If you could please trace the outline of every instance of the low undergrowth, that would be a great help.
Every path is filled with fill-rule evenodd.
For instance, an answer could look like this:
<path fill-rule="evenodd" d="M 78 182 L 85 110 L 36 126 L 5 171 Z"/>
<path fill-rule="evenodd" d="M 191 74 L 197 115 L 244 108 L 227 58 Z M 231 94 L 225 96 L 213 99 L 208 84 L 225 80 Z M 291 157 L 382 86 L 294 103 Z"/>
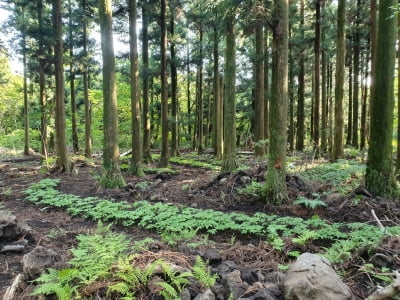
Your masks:
<path fill-rule="evenodd" d="M 301 177 L 309 180 L 314 181 L 320 182 L 324 184 L 328 184 L 335 188 L 339 192 L 346 193 L 354 189 L 360 182 L 364 175 L 366 167 L 365 165 L 353 160 L 345 160 L 341 159 L 336 162 L 327 164 L 322 164 L 308 169 L 299 173 Z"/>
<path fill-rule="evenodd" d="M 55 294 L 59 300 L 82 299 L 91 299 L 95 295 L 103 294 L 107 299 L 144 299 L 140 296 L 161 295 L 165 299 L 177 299 L 183 288 L 189 284 L 189 278 L 195 279 L 202 287 L 212 286 L 217 279 L 217 275 L 211 275 L 206 264 L 200 257 L 196 258 L 195 264 L 191 266 L 187 257 L 176 252 L 154 253 L 145 248 L 145 243 L 138 241 L 132 244 L 126 235 L 113 233 L 108 226 L 104 226 L 100 221 L 98 229 L 90 235 L 79 235 L 77 238 L 79 242 L 76 248 L 71 249 L 73 257 L 68 263 L 70 267 L 60 270 L 50 269 L 33 282 L 38 284 L 32 295 L 50 295 Z"/>
<path fill-rule="evenodd" d="M 147 229 L 154 230 L 163 235 L 187 236 L 191 233 L 198 234 L 202 233 L 213 235 L 220 233 L 228 233 L 256 237 L 270 244 L 278 251 L 296 256 L 305 251 L 311 251 L 310 245 L 320 245 L 318 251 L 334 263 L 341 263 L 352 257 L 353 253 L 365 248 L 373 250 L 387 235 L 400 234 L 400 226 L 386 227 L 386 232 L 381 232 L 378 227 L 362 223 L 329 223 L 316 216 L 306 219 L 257 213 L 251 216 L 239 213 L 226 213 L 209 209 L 205 210 L 163 203 L 152 204 L 146 201 L 139 201 L 132 204 L 125 201 L 114 201 L 92 197 L 82 198 L 78 196 L 59 192 L 55 187 L 59 184 L 59 179 L 44 179 L 32 185 L 25 191 L 26 199 L 45 208 L 50 206 L 64 209 L 73 216 L 78 215 L 95 220 L 105 222 L 112 222 L 127 226 L 137 225 Z"/>

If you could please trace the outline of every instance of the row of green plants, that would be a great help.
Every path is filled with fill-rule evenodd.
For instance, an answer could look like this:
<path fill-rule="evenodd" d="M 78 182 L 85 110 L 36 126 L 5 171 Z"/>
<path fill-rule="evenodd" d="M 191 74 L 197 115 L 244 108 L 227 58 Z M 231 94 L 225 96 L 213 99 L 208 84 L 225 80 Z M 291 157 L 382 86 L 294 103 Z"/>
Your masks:
<path fill-rule="evenodd" d="M 69 267 L 59 270 L 51 268 L 34 281 L 38 285 L 32 295 L 55 295 L 59 300 L 82 299 L 93 299 L 94 294 L 98 292 L 103 293 L 107 299 L 143 299 L 139 296 L 157 294 L 163 296 L 166 300 L 179 299 L 179 295 L 183 288 L 189 284 L 191 278 L 199 282 L 202 287 L 210 287 L 214 284 L 218 276 L 209 273 L 207 264 L 198 256 L 194 265 L 186 271 L 180 272 L 165 259 L 156 257 L 142 264 L 138 263 L 140 256 L 146 253 L 148 244 L 152 242 L 150 238 L 132 243 L 127 235 L 111 232 L 110 225 L 106 226 L 99 222 L 97 230 L 91 234 L 77 236 L 79 242 L 76 248 L 71 249 L 72 257 L 68 263 Z M 150 288 L 152 279 L 154 287 Z M 158 280 L 154 281 L 156 275 Z"/>
<path fill-rule="evenodd" d="M 93 197 L 82 198 L 75 195 L 62 193 L 56 189 L 59 179 L 44 179 L 36 183 L 32 184 L 24 192 L 28 200 L 38 205 L 62 208 L 73 216 L 79 216 L 105 222 L 114 222 L 124 226 L 133 226 L 137 225 L 165 235 L 188 236 L 188 233 L 213 235 L 224 232 L 234 235 L 249 235 L 259 238 L 273 246 L 278 251 L 292 251 L 294 257 L 298 251 L 306 250 L 309 244 L 324 245 L 323 254 L 334 263 L 342 262 L 351 257 L 351 253 L 365 247 L 372 250 L 386 236 L 400 233 L 400 226 L 387 227 L 384 233 L 377 226 L 361 223 L 328 223 L 317 216 L 307 219 L 295 217 L 283 217 L 258 213 L 250 216 L 242 213 L 226 213 L 209 209 L 205 210 L 183 206 L 177 206 L 166 203 L 150 203 L 146 201 L 138 201 L 134 203 L 129 203 L 125 201 L 115 201 Z"/>

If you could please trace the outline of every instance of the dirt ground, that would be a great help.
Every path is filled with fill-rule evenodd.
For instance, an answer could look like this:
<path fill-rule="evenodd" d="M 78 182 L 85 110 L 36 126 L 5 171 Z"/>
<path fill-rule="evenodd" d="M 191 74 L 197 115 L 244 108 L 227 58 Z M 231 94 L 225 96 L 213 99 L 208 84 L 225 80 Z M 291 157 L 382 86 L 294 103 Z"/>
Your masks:
<path fill-rule="evenodd" d="M 259 168 L 251 174 L 245 172 L 234 175 L 221 176 L 215 171 L 172 164 L 178 174 L 148 174 L 143 178 L 125 175 L 127 188 L 107 190 L 99 188 L 95 178 L 100 172 L 101 166 L 97 164 L 89 165 L 83 160 L 75 162 L 74 173 L 69 175 L 48 171 L 44 173 L 41 162 L 37 160 L 11 159 L 2 159 L 0 163 L 0 207 L 15 215 L 21 220 L 25 220 L 32 230 L 25 238 L 30 241 L 23 253 L 0 253 L 0 296 L 11 283 L 15 276 L 22 272 L 22 256 L 39 244 L 54 249 L 62 256 L 68 258 L 70 248 L 76 245 L 76 235 L 92 231 L 96 226 L 95 222 L 76 217 L 71 217 L 62 210 L 48 207 L 38 207 L 25 200 L 22 192 L 32 183 L 44 178 L 60 178 L 61 182 L 58 188 L 63 192 L 85 197 L 92 196 L 125 200 L 131 202 L 143 199 L 181 204 L 198 208 L 209 208 L 229 212 L 239 212 L 250 213 L 261 212 L 286 216 L 310 217 L 310 211 L 297 205 L 272 206 L 255 199 L 237 194 L 235 188 L 243 184 L 243 176 L 253 175 L 262 177 L 265 170 Z M 330 198 L 328 207 L 315 211 L 320 217 L 332 222 L 374 222 L 370 212 L 372 208 L 378 215 L 391 220 L 396 224 L 400 224 L 400 207 L 388 201 L 376 201 L 371 198 L 354 207 L 348 199 L 339 196 Z M 231 234 L 209 237 L 218 242 L 218 247 L 224 254 L 226 258 L 236 259 L 236 263 L 251 265 L 268 270 L 276 270 L 279 263 L 287 263 L 283 255 L 270 255 L 271 251 L 260 246 L 250 254 L 238 255 L 249 244 L 257 245 L 260 241 L 251 237 L 236 236 L 236 243 L 232 245 Z M 344 281 L 361 300 L 374 290 L 377 283 L 364 274 L 357 272 L 356 260 L 343 268 L 348 272 Z M 306 184 L 295 177 L 288 177 L 289 192 L 293 201 L 299 195 L 306 195 L 318 190 L 329 188 L 315 184 Z M 157 234 L 138 227 L 126 228 L 113 227 L 115 230 L 124 232 L 136 240 L 151 236 L 157 239 Z M 145 182 L 148 187 L 144 192 L 137 188 L 139 182 Z M 20 299 L 27 299 L 32 287 L 28 286 Z M 226 177 L 222 186 L 220 180 Z"/>

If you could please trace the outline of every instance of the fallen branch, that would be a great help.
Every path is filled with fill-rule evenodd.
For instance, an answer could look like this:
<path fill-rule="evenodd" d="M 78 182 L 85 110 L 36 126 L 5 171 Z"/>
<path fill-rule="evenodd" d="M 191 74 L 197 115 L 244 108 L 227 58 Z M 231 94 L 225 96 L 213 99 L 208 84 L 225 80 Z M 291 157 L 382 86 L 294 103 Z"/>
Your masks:
<path fill-rule="evenodd" d="M 378 290 L 368 297 L 366 300 L 383 300 L 394 299 L 396 295 L 400 295 L 400 275 L 399 271 L 394 271 L 395 277 L 396 277 L 393 282 L 389 285 L 383 288 Z"/>
<path fill-rule="evenodd" d="M 385 232 L 386 229 L 385 228 L 381 222 L 378 218 L 374 210 L 375 209 L 371 209 L 371 213 L 377 223 L 379 228 L 380 228 L 382 232 Z"/>
<path fill-rule="evenodd" d="M 12 285 L 7 288 L 5 293 L 3 297 L 3 300 L 11 300 L 16 299 L 16 294 L 18 287 L 22 281 L 23 279 L 23 275 L 24 274 L 20 273 L 15 278 L 12 284 Z"/>

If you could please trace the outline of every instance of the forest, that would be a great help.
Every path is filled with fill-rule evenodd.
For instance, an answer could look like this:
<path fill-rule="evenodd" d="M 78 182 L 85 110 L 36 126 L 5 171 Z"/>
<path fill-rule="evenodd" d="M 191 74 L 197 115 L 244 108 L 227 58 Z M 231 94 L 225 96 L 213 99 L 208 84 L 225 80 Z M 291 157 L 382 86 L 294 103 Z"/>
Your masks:
<path fill-rule="evenodd" d="M 0 279 L 0 296 L 4 299 L 184 299 L 321 300 L 356 299 L 383 300 L 400 298 L 400 56 L 399 3 L 395 0 L 191 0 L 0 0 Z"/>

